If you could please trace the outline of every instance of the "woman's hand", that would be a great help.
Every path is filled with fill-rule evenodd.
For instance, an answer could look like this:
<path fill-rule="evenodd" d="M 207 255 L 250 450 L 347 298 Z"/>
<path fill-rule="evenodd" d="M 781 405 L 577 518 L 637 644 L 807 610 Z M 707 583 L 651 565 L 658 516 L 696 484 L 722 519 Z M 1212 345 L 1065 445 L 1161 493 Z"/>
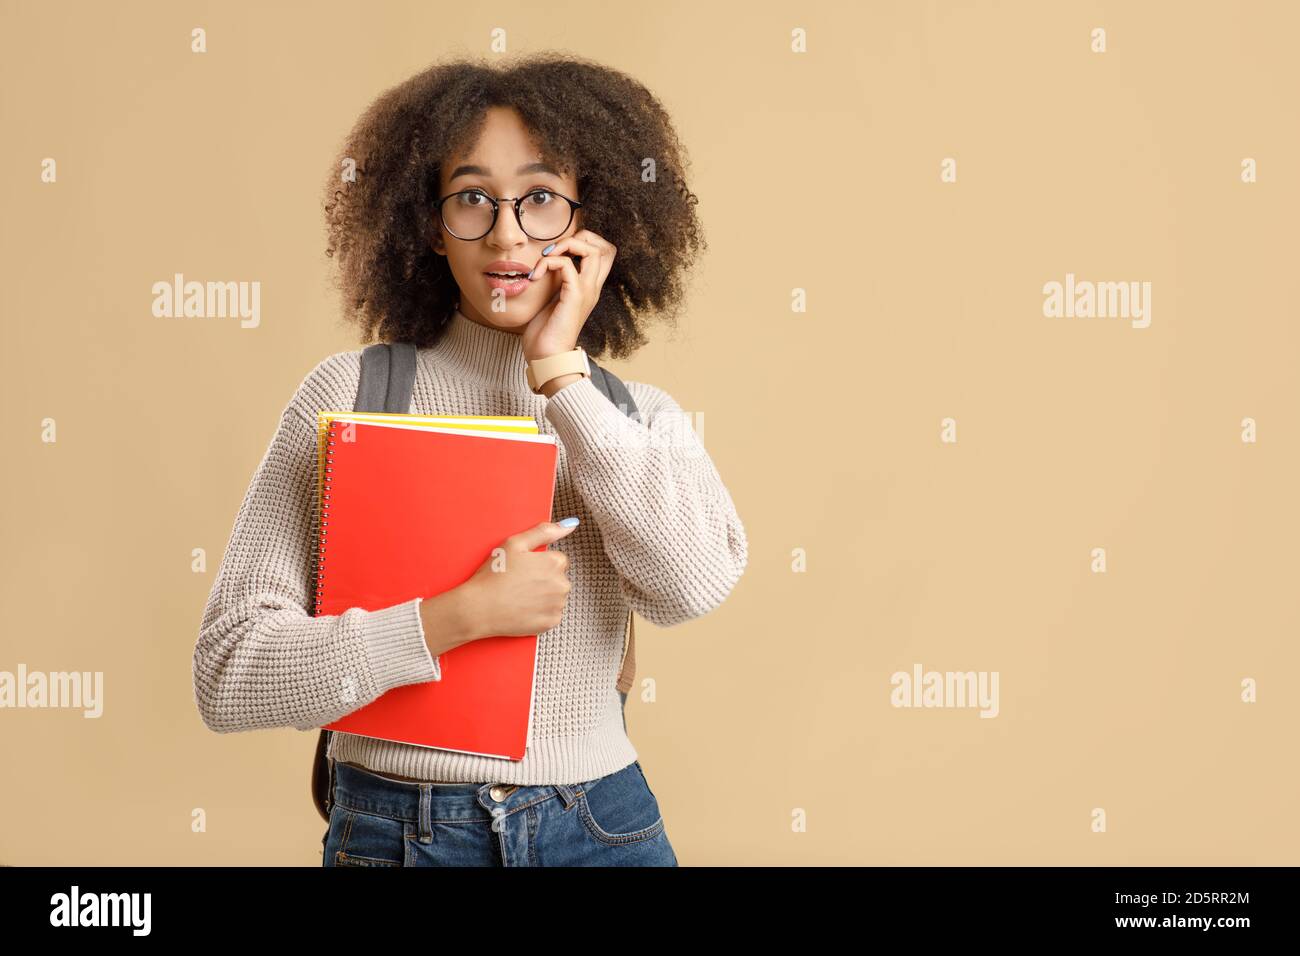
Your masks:
<path fill-rule="evenodd" d="M 615 246 L 590 230 L 582 229 L 554 244 L 554 248 L 539 260 L 532 273 L 534 280 L 549 271 L 559 272 L 561 280 L 561 288 L 529 323 L 522 334 L 522 345 L 525 358 L 532 361 L 572 350 L 576 347 L 579 333 L 598 301 L 602 287 L 611 270 L 617 250 Z M 569 255 L 579 256 L 581 269 L 577 267 Z"/>
<path fill-rule="evenodd" d="M 489 555 L 472 577 L 454 589 L 421 604 L 435 604 L 433 626 L 426 630 L 426 640 L 434 657 L 441 653 L 434 643 L 450 642 L 446 650 L 465 642 L 491 636 L 535 635 L 557 626 L 562 618 L 572 584 L 567 575 L 569 557 L 560 551 L 533 551 L 568 535 L 574 529 L 550 522 L 544 522 L 508 538 L 501 546 L 502 553 Z M 436 607 L 438 600 L 450 596 L 441 612 Z"/>

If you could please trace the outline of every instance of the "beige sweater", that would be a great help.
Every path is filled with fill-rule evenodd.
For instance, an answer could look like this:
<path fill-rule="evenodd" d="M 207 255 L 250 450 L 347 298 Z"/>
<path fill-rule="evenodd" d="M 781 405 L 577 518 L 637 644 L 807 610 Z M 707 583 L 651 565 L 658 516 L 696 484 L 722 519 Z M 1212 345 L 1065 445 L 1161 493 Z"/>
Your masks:
<path fill-rule="evenodd" d="M 331 757 L 386 773 L 438 782 L 497 782 L 529 785 L 578 783 L 622 769 L 638 757 L 624 730 L 616 684 L 623 656 L 628 609 L 663 628 L 706 614 L 726 599 L 747 566 L 747 538 L 729 493 L 684 412 L 666 392 L 645 383 L 625 382 L 642 415 L 639 421 L 624 414 L 584 378 L 546 398 L 529 391 L 520 336 L 477 324 L 456 311 L 435 346 L 419 351 L 411 412 L 417 414 L 534 416 L 542 433 L 557 436 L 558 460 L 553 520 L 577 514 L 581 525 L 550 547 L 567 553 L 572 586 L 561 622 L 540 635 L 531 745 L 522 761 L 489 758 L 339 733 L 332 734 Z M 207 603 L 193 657 L 193 686 L 198 709 L 207 727 L 221 733 L 280 727 L 313 730 L 367 704 L 395 686 L 441 678 L 425 642 L 417 598 L 376 612 L 354 608 L 335 616 L 311 617 L 317 410 L 353 408 L 359 377 L 360 349 L 328 356 L 307 375 L 290 401 L 245 494 Z M 340 691 L 345 682 L 360 696 L 349 701 Z"/>

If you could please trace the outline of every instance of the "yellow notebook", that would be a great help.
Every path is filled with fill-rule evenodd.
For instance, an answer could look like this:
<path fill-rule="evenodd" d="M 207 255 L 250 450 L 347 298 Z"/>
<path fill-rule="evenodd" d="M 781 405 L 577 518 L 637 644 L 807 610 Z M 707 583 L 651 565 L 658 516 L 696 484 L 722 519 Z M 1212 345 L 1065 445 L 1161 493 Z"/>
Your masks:
<path fill-rule="evenodd" d="M 409 414 L 359 412 L 338 410 L 319 410 L 317 417 L 318 433 L 317 480 L 317 502 L 318 514 L 323 487 L 325 454 L 327 437 L 331 421 L 358 422 L 367 422 L 442 430 L 449 429 L 460 429 L 474 432 L 538 434 L 538 429 L 535 419 L 529 416 L 425 416 Z"/>

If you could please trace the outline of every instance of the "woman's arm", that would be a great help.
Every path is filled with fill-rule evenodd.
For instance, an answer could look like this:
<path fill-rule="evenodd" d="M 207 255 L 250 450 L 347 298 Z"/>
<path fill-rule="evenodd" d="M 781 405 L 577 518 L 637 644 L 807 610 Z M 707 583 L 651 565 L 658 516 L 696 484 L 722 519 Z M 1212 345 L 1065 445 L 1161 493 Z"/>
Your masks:
<path fill-rule="evenodd" d="M 338 615 L 310 617 L 313 558 L 317 439 L 315 421 L 296 398 L 284 411 L 272 440 L 246 492 L 207 603 L 193 657 L 193 693 L 203 721 L 211 729 L 220 733 L 286 726 L 306 730 L 321 726 L 360 708 L 395 686 L 440 678 L 436 663 L 426 642 L 424 625 L 440 618 L 422 613 L 420 597 L 375 612 L 354 608 Z"/>
<path fill-rule="evenodd" d="M 628 417 L 584 377 L 560 388 L 548 400 L 544 414 L 562 440 L 580 493 L 599 526 L 607 555 L 620 575 L 620 588 L 632 609 L 651 623 L 667 627 L 704 615 L 722 603 L 739 579 L 747 563 L 747 537 L 728 490 L 677 401 L 660 389 L 643 383 L 625 382 L 641 413 L 640 422 Z"/>

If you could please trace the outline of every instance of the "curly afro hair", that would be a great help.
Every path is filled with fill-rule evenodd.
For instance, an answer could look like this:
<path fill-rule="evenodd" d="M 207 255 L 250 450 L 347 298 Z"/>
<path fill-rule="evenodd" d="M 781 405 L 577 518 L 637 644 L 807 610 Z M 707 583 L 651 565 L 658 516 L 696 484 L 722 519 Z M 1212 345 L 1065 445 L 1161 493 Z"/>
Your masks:
<path fill-rule="evenodd" d="M 647 314 L 674 320 L 684 299 L 684 277 L 699 251 L 707 248 L 695 209 L 698 199 L 686 185 L 687 157 L 664 107 L 643 85 L 623 73 L 578 56 L 549 52 L 493 63 L 463 59 L 434 65 L 381 95 L 358 120 L 339 153 L 326 188 L 327 256 L 336 257 L 346 319 L 361 326 L 361 341 L 410 342 L 423 349 L 439 340 L 460 294 L 446 259 L 430 248 L 438 229 L 431 205 L 438 197 L 440 163 L 476 142 L 490 106 L 516 109 L 545 157 L 562 170 L 575 172 L 583 205 L 583 225 L 616 245 L 618 252 L 599 299 L 577 340 L 590 355 L 623 358 L 645 343 L 643 327 Z M 653 181 L 642 179 L 646 160 L 654 160 Z M 355 176 L 343 175 L 355 162 Z"/>

